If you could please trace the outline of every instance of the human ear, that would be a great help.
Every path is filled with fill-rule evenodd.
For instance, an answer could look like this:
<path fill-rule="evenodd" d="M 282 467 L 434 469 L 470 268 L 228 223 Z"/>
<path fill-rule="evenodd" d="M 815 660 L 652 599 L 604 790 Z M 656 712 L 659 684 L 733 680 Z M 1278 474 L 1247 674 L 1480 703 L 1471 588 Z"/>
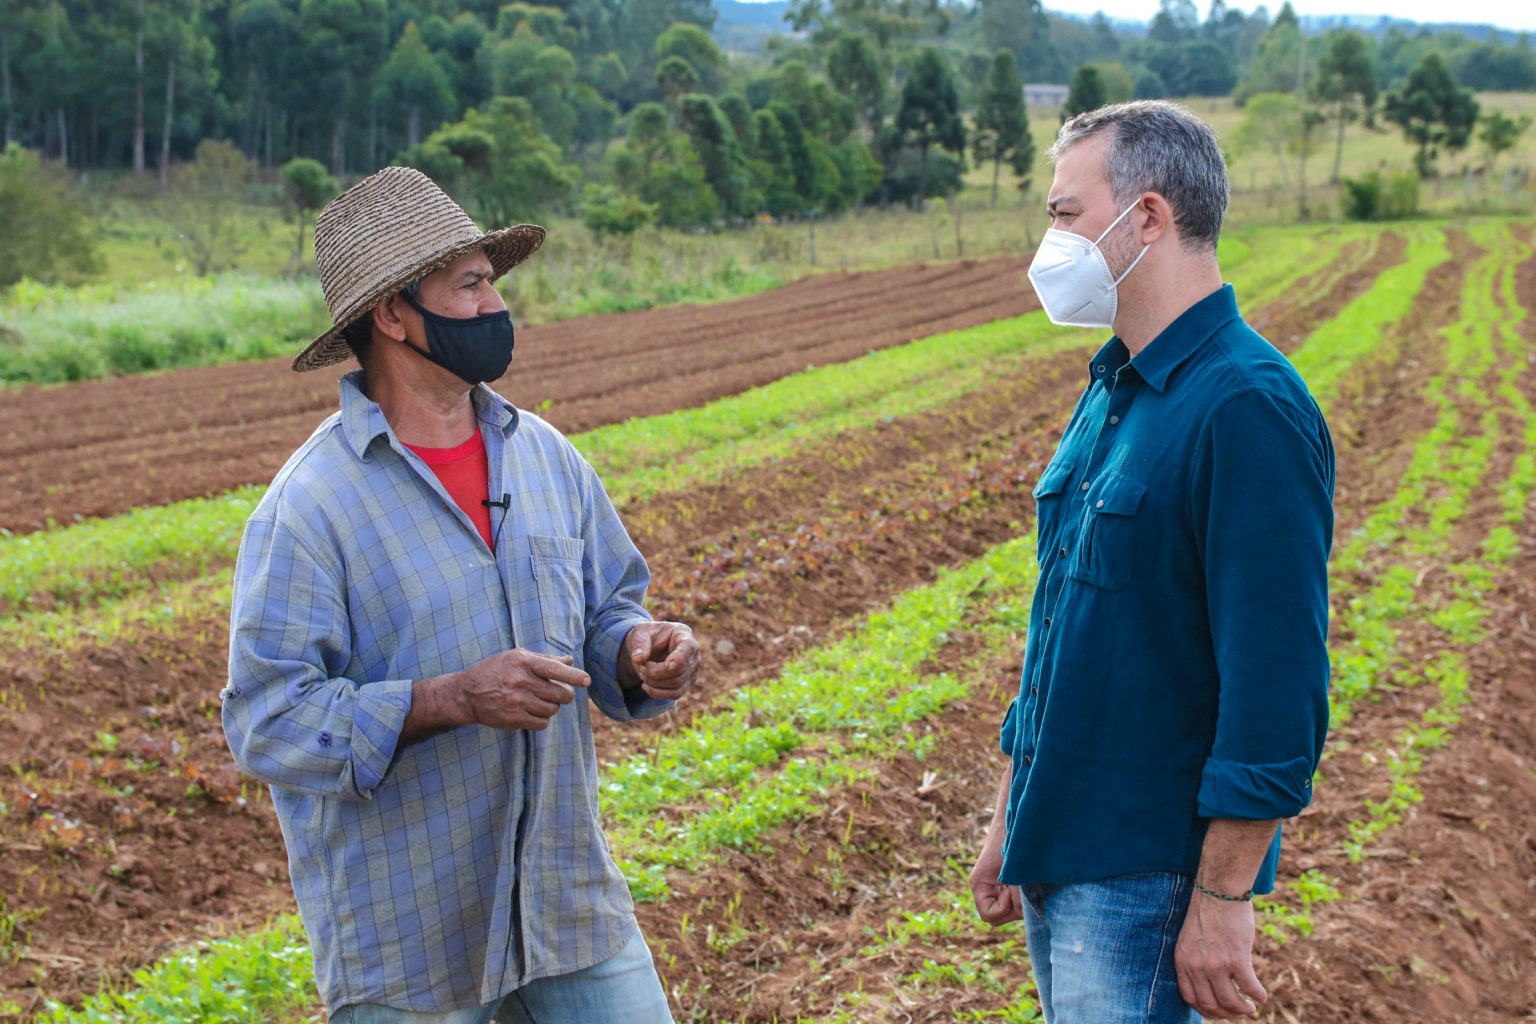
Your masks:
<path fill-rule="evenodd" d="M 404 341 L 407 335 L 406 328 L 400 309 L 401 301 L 398 295 L 393 295 L 379 303 L 373 310 L 374 327 L 386 336 L 398 341 Z"/>
<path fill-rule="evenodd" d="M 1142 245 L 1151 245 L 1173 229 L 1174 219 L 1171 207 L 1166 198 L 1158 193 L 1150 191 L 1142 194 L 1138 203 L 1138 211 L 1141 215 L 1141 223 L 1138 231 Z"/>

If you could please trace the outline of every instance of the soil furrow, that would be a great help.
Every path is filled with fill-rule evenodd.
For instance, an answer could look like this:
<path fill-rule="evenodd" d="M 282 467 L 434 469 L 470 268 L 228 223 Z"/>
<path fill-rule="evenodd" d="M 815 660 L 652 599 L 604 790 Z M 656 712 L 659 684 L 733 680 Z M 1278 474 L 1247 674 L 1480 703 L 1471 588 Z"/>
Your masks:
<path fill-rule="evenodd" d="M 573 320 L 525 329 L 512 375 L 498 385 L 516 403 L 541 412 L 568 434 L 633 417 L 694 406 L 769 382 L 811 364 L 828 365 L 922 337 L 1028 312 L 1038 306 L 1023 276 L 1028 260 L 1006 258 L 811 278 L 777 291 L 707 307 L 679 307 Z M 56 387 L 8 389 L 0 413 L 0 454 L 9 458 L 0 480 L 0 528 L 22 533 L 43 528 L 49 516 L 61 522 L 212 494 L 238 485 L 268 482 L 291 452 L 336 405 L 335 380 L 344 368 L 296 376 L 282 359 Z"/>

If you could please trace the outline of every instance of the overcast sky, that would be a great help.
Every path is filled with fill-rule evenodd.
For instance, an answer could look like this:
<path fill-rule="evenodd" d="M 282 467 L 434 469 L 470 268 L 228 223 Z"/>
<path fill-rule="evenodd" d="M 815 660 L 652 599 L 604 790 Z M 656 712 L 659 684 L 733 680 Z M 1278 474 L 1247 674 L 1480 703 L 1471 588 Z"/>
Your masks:
<path fill-rule="evenodd" d="M 1302 16 L 1366 15 L 1374 17 L 1385 14 L 1398 18 L 1424 22 L 1486 23 L 1513 30 L 1536 30 L 1536 3 L 1531 0 L 1459 0 L 1455 4 L 1441 0 L 1293 0 L 1293 5 Z M 1110 18 L 1149 21 L 1159 8 L 1158 0 L 1046 0 L 1046 7 L 1051 10 L 1088 15 L 1102 9 Z M 1247 11 L 1258 5 L 1259 0 L 1228 0 L 1229 6 Z M 1266 3 L 1272 16 L 1284 0 L 1271 0 Z M 1203 18 L 1210 0 L 1195 0 Z"/>
<path fill-rule="evenodd" d="M 1386 14 L 1396 18 L 1425 22 L 1487 23 L 1514 30 L 1536 30 L 1536 3 L 1529 0 L 1460 0 L 1454 4 L 1441 0 L 1296 0 L 1292 1 L 1297 13 L 1304 16 L 1364 15 L 1375 16 Z M 1089 14 L 1102 9 L 1109 17 L 1131 20 L 1149 20 L 1158 9 L 1157 0 L 1047 0 L 1046 8 L 1071 13 Z M 1230 6 L 1247 11 L 1258 5 L 1256 0 L 1228 0 Z M 1195 0 L 1203 18 L 1210 0 Z M 1282 0 L 1266 3 L 1273 16 Z"/>

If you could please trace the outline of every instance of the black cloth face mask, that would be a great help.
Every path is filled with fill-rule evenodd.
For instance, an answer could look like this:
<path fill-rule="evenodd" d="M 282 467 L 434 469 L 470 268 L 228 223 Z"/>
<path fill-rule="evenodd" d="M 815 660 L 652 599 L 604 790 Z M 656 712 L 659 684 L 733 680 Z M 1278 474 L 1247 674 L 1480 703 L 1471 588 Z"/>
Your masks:
<path fill-rule="evenodd" d="M 515 333 L 509 310 L 504 310 L 467 318 L 450 318 L 427 310 L 404 291 L 401 295 L 423 318 L 428 350 L 423 351 L 406 339 L 406 344 L 419 354 L 471 384 L 494 381 L 505 373 L 511 361 L 515 342 Z"/>

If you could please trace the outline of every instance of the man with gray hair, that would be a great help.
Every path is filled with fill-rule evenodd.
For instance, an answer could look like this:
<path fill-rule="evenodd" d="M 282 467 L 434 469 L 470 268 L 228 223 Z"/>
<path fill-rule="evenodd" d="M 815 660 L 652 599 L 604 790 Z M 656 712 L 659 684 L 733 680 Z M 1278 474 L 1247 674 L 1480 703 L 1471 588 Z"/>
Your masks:
<path fill-rule="evenodd" d="M 1159 101 L 1102 107 L 1067 121 L 1051 151 L 1057 167 L 1046 207 L 1053 221 L 1028 272 L 1048 316 L 1056 323 L 1115 330 L 1089 363 L 1089 381 L 1056 452 L 1035 487 L 1040 574 L 1032 606 L 1020 688 L 1002 726 L 1001 746 L 1012 762 L 1000 786 L 996 811 L 970 881 L 979 915 L 993 925 L 1024 918 L 1030 958 L 1047 1024 L 1169 1024 L 1249 1014 L 1268 997 L 1253 968 L 1253 894 L 1271 891 L 1279 850 L 1279 823 L 1307 805 L 1327 726 L 1327 560 L 1331 545 L 1334 449 L 1322 414 L 1288 361 L 1243 321 L 1217 264 L 1217 240 L 1228 197 L 1224 160 L 1212 129 L 1180 107 Z"/>

